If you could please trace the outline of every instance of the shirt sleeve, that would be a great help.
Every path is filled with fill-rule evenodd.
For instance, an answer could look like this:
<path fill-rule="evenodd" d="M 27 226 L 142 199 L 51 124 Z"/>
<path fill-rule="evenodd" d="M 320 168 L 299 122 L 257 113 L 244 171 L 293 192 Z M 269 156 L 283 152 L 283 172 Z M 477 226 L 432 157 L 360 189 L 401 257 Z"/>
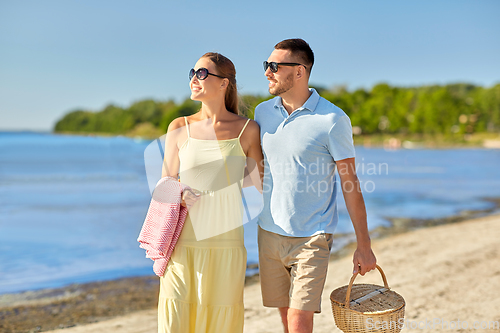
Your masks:
<path fill-rule="evenodd" d="M 260 127 L 260 122 L 259 124 L 260 118 L 260 104 L 256 106 L 254 110 L 254 118 L 253 120 L 257 122 L 259 125 Z"/>
<path fill-rule="evenodd" d="M 347 115 L 343 115 L 334 123 L 330 130 L 328 134 L 328 148 L 330 153 L 335 161 L 337 161 L 349 158 L 355 157 L 355 151 L 353 143 L 352 132 L 352 128 L 350 120 Z"/>

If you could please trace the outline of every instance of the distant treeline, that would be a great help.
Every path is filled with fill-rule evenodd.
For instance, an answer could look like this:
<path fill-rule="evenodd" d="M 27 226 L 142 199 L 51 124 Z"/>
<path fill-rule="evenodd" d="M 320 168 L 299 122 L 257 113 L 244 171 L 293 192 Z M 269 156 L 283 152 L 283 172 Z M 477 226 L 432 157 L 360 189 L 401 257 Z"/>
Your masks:
<path fill-rule="evenodd" d="M 467 84 L 452 84 L 443 86 L 393 87 L 386 84 L 378 84 L 369 91 L 362 89 L 350 91 L 342 87 L 330 89 L 315 87 L 322 96 L 344 110 L 350 116 L 354 134 L 430 134 L 455 135 L 484 132 L 500 131 L 500 84 L 488 88 Z M 180 104 L 170 101 L 141 100 L 126 108 L 110 105 L 99 111 L 76 110 L 69 113 L 57 122 L 54 131 L 61 132 L 100 133 L 153 136 L 164 133 L 172 120 L 178 117 L 193 114 L 199 110 L 200 104 L 187 99 Z M 245 115 L 251 118 L 256 105 L 271 97 L 265 96 L 243 95 L 241 99 Z"/>

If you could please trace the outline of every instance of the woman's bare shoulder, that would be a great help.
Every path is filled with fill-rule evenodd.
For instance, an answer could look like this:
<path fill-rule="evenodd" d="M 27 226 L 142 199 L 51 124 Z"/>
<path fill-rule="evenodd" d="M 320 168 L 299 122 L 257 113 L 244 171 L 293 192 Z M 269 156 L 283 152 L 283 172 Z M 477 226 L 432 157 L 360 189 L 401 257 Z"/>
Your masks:
<path fill-rule="evenodd" d="M 250 131 L 259 133 L 260 131 L 260 127 L 257 122 L 251 119 L 250 120 L 248 123 L 247 128 Z"/>
<path fill-rule="evenodd" d="M 184 117 L 177 117 L 179 118 L 175 118 L 172 122 L 171 120 L 170 124 L 169 124 L 167 132 L 170 132 L 186 126 L 186 123 Z"/>
<path fill-rule="evenodd" d="M 256 138 L 260 138 L 260 127 L 257 122 L 251 119 L 248 122 L 248 124 L 245 129 L 245 130 L 242 135 L 243 136 L 247 139 L 252 140 L 250 139 Z M 246 122 L 248 118 L 247 119 L 246 117 L 244 122 Z"/>

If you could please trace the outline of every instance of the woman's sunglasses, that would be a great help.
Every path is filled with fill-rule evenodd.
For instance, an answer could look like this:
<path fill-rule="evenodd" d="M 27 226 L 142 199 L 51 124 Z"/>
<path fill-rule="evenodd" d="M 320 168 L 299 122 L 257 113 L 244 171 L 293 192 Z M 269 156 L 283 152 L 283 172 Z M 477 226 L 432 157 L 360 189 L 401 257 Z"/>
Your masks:
<path fill-rule="evenodd" d="M 197 79 L 201 80 L 205 80 L 208 76 L 209 75 L 215 76 L 221 78 L 226 78 L 209 72 L 208 69 L 204 68 L 200 68 L 195 71 L 196 70 L 192 69 L 189 72 L 189 80 L 191 81 L 194 76 L 196 75 Z"/>
<path fill-rule="evenodd" d="M 284 63 L 270 62 L 264 61 L 263 63 L 265 72 L 266 71 L 268 67 L 272 73 L 276 73 L 278 70 L 278 66 L 304 66 L 307 70 L 307 68 L 305 65 L 297 63 L 293 63 L 283 62 Z"/>

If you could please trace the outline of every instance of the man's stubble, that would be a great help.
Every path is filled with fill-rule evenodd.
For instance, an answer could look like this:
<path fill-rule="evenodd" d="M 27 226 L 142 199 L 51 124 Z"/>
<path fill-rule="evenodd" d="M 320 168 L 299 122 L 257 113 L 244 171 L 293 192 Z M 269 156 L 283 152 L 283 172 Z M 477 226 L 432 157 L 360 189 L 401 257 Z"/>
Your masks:
<path fill-rule="evenodd" d="M 278 84 L 271 88 L 269 88 L 269 92 L 271 95 L 278 96 L 285 93 L 290 90 L 293 86 L 293 73 L 290 73 L 290 75 L 286 77 L 284 81 Z"/>

